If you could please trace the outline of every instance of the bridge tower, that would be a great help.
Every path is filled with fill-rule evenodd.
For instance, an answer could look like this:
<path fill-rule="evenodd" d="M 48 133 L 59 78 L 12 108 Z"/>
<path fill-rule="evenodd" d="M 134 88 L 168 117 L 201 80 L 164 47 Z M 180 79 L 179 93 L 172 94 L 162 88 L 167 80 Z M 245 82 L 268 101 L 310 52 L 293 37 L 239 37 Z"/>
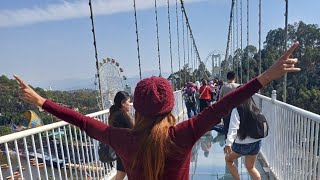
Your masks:
<path fill-rule="evenodd" d="M 208 66 L 207 65 L 209 63 L 211 64 L 211 77 L 210 77 L 211 79 L 215 78 L 219 78 L 220 79 L 222 74 L 222 70 L 221 65 L 223 53 L 220 51 L 214 50 L 206 57 L 205 62 L 206 65 L 207 67 L 210 67 L 210 65 Z"/>

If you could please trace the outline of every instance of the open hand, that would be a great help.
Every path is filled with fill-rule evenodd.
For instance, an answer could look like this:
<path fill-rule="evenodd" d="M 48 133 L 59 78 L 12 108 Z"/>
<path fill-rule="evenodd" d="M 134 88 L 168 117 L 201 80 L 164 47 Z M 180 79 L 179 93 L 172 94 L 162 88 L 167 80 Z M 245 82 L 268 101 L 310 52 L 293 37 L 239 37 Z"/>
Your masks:
<path fill-rule="evenodd" d="M 291 55 L 294 50 L 299 46 L 299 42 L 295 42 L 276 62 L 268 69 L 258 77 L 258 80 L 262 83 L 260 84 L 264 85 L 273 80 L 279 79 L 281 77 L 285 74 L 288 73 L 293 72 L 297 72 L 301 70 L 300 68 L 296 68 L 295 65 L 297 63 L 298 59 L 294 58 L 290 58 Z"/>
<path fill-rule="evenodd" d="M 225 146 L 224 149 L 224 154 L 229 155 L 232 151 L 231 147 L 229 146 Z"/>
<path fill-rule="evenodd" d="M 19 89 L 18 93 L 20 98 L 28 102 L 29 103 L 33 104 L 37 106 L 42 107 L 42 106 L 45 101 L 45 99 L 38 94 L 31 88 L 25 83 L 23 82 L 24 81 L 17 76 L 15 74 L 14 77 L 18 82 L 20 86 Z"/>

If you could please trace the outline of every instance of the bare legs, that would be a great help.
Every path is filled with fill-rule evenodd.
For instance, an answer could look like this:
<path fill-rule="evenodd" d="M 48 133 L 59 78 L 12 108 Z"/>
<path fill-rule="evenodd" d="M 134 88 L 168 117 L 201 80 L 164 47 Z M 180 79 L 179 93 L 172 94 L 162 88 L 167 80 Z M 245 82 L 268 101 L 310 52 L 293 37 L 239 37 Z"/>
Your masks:
<path fill-rule="evenodd" d="M 240 177 L 238 172 L 237 167 L 234 162 L 234 161 L 240 157 L 240 155 L 232 151 L 231 153 L 227 154 L 226 153 L 225 159 L 227 167 L 228 167 L 229 171 L 235 180 L 240 180 Z"/>
<path fill-rule="evenodd" d="M 253 180 L 261 180 L 261 178 L 260 174 L 255 167 L 255 162 L 257 155 L 248 155 L 246 156 L 245 157 L 245 166 L 250 175 Z"/>
<path fill-rule="evenodd" d="M 237 167 L 234 162 L 234 161 L 240 157 L 240 155 L 232 151 L 230 154 L 226 154 L 225 158 L 226 164 L 228 168 L 230 173 L 233 177 L 236 180 L 240 180 L 240 177 L 238 172 Z M 261 178 L 260 174 L 255 167 L 255 162 L 257 155 L 246 155 L 245 158 L 245 166 L 248 172 L 253 180 L 261 180 Z"/>

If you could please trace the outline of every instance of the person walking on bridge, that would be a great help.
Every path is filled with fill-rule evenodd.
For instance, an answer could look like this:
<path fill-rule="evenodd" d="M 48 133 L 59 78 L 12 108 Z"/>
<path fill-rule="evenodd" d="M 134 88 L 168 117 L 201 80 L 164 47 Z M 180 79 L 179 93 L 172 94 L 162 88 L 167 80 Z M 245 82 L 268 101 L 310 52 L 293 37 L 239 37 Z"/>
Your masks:
<path fill-rule="evenodd" d="M 226 84 L 221 87 L 220 94 L 219 98 L 222 98 L 232 91 L 236 89 L 241 84 L 236 83 L 236 76 L 234 71 L 229 71 L 227 74 L 227 84 Z M 227 139 L 227 136 L 229 127 L 231 112 L 227 115 L 227 116 L 223 118 L 223 124 L 225 135 L 225 139 Z"/>
<path fill-rule="evenodd" d="M 189 180 L 189 175 L 190 159 L 193 145 L 197 142 L 197 140 L 214 126 L 220 122 L 221 118 L 227 115 L 230 110 L 242 103 L 260 89 L 271 81 L 280 78 L 286 73 L 299 71 L 300 69 L 295 67 L 296 59 L 288 58 L 299 43 L 295 43 L 287 52 L 267 70 L 241 87 L 230 93 L 195 116 L 176 125 L 176 120 L 174 116 L 171 112 L 174 106 L 174 97 L 172 88 L 168 80 L 160 77 L 153 77 L 144 79 L 139 82 L 135 88 L 133 105 L 135 109 L 135 124 L 133 129 L 129 129 L 112 127 L 94 119 L 62 106 L 40 96 L 21 79 L 15 76 L 20 84 L 19 95 L 22 99 L 41 108 L 63 120 L 79 127 L 91 137 L 111 146 L 117 153 L 123 164 L 129 180 Z"/>

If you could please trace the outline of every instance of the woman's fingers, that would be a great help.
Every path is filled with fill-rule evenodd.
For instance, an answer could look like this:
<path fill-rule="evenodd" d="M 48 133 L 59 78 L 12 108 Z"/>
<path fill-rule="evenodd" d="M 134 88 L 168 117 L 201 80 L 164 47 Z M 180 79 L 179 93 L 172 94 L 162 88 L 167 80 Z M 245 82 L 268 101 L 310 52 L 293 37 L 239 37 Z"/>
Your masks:
<path fill-rule="evenodd" d="M 285 60 L 285 63 L 283 65 L 284 69 L 283 67 L 284 71 L 289 72 L 297 72 L 301 70 L 300 68 L 295 68 L 295 64 L 297 63 L 298 59 L 296 58 L 291 58 L 293 59 L 289 59 Z"/>
<path fill-rule="evenodd" d="M 28 85 L 24 83 L 24 82 L 21 78 L 16 75 L 13 75 L 16 80 L 17 80 L 20 85 L 20 87 L 28 87 Z"/>
<path fill-rule="evenodd" d="M 281 59 L 287 60 L 293 52 L 299 45 L 299 42 L 297 41 L 282 55 Z"/>
<path fill-rule="evenodd" d="M 302 69 L 298 68 L 285 68 L 284 70 L 287 72 L 298 72 Z"/>
<path fill-rule="evenodd" d="M 283 63 L 290 64 L 295 64 L 299 61 L 298 60 L 297 58 L 290 58 L 284 61 L 286 62 Z"/>

